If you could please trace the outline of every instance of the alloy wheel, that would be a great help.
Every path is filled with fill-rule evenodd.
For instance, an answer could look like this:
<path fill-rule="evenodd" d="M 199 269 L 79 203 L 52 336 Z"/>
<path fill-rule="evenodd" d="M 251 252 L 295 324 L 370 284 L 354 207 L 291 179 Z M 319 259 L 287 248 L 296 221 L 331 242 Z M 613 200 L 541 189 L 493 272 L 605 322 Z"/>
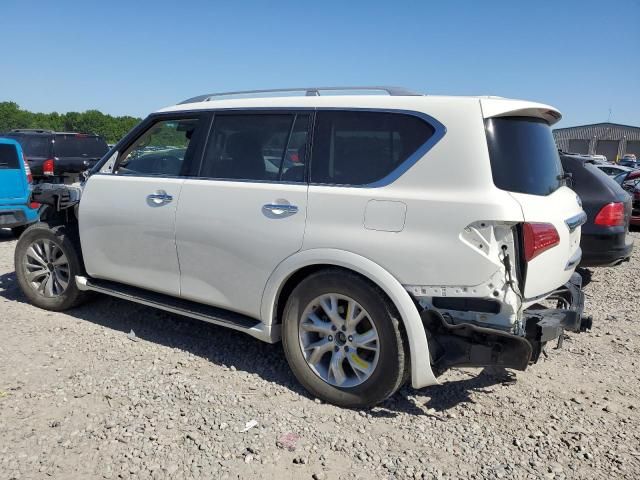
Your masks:
<path fill-rule="evenodd" d="M 377 329 L 373 320 L 365 309 L 355 299 L 340 294 L 330 293 L 319 296 L 307 305 L 299 321 L 299 334 L 300 348 L 309 367 L 323 380 L 331 385 L 343 388 L 355 387 L 369 379 L 375 370 L 379 355 L 380 343 Z"/>
<path fill-rule="evenodd" d="M 68 260 L 62 249 L 53 241 L 46 239 L 38 239 L 29 246 L 23 259 L 23 265 L 26 279 L 31 288 L 44 297 L 51 298 L 57 297 L 63 294 L 69 286 L 70 278 L 70 269 Z"/>

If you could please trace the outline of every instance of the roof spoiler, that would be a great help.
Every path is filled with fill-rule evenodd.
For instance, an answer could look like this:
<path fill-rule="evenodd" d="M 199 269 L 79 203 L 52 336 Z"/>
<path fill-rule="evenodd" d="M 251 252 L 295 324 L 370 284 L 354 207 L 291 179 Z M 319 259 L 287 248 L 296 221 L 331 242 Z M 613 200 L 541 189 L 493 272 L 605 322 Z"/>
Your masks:
<path fill-rule="evenodd" d="M 513 100 L 497 98 L 482 98 L 480 101 L 484 118 L 502 117 L 509 116 L 519 116 L 539 118 L 544 120 L 550 125 L 557 123 L 562 117 L 561 113 L 553 107 L 545 104 L 518 100 Z"/>

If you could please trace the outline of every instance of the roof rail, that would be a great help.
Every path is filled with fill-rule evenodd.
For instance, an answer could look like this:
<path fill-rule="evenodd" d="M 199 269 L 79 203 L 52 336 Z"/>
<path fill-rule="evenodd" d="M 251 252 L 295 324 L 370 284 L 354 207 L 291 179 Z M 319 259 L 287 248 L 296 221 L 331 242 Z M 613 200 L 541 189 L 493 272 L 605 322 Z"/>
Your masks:
<path fill-rule="evenodd" d="M 241 95 L 253 95 L 255 99 L 260 97 L 260 94 L 285 93 L 304 92 L 306 96 L 320 96 L 320 91 L 382 91 L 391 96 L 419 96 L 424 95 L 401 87 L 385 86 L 366 86 L 352 87 L 313 87 L 291 88 L 256 90 L 221 92 L 202 95 L 190 98 L 179 103 L 183 104 L 210 101 L 217 97 Z"/>
<path fill-rule="evenodd" d="M 14 129 L 10 130 L 11 132 L 18 133 L 55 133 L 51 130 L 45 129 L 37 129 L 21 128 L 17 128 L 19 129 Z"/>

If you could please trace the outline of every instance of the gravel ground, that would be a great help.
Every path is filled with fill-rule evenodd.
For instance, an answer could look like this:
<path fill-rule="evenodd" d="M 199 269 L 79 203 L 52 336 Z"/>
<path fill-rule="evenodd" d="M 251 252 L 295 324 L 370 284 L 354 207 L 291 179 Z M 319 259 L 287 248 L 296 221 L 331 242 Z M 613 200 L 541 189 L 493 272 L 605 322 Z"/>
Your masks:
<path fill-rule="evenodd" d="M 587 286 L 587 311 L 595 317 L 592 333 L 569 336 L 562 350 L 548 349 L 548 358 L 524 372 L 471 369 L 452 370 L 441 378 L 443 385 L 417 390 L 406 387 L 380 407 L 364 411 L 343 410 L 308 397 L 290 373 L 279 345 L 267 345 L 242 334 L 104 296 L 67 314 L 46 312 L 26 303 L 16 284 L 13 263 L 14 242 L 6 231 L 0 233 L 0 478 L 264 478 L 297 479 L 378 478 L 640 478 L 640 389 L 637 279 L 640 265 L 638 248 L 632 261 L 619 267 L 594 270 L 592 283 Z M 640 246 L 640 234 L 633 234 Z"/>

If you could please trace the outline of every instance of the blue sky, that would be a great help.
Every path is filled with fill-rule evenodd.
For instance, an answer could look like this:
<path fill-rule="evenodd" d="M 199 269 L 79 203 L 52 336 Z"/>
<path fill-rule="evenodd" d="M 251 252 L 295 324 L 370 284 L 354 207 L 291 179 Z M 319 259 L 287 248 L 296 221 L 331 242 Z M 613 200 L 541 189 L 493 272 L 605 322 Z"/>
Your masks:
<path fill-rule="evenodd" d="M 542 101 L 557 107 L 565 114 L 560 126 L 606 121 L 611 107 L 613 122 L 640 125 L 640 0 L 578 1 L 459 1 L 305 1 L 223 2 L 192 0 L 67 1 L 3 0 L 0 6 L 0 43 L 3 47 L 0 75 L 0 101 L 11 100 L 32 111 L 82 111 L 95 108 L 108 113 L 142 116 L 161 107 L 201 93 L 230 90 L 316 85 L 397 84 L 431 94 L 488 94 Z"/>

